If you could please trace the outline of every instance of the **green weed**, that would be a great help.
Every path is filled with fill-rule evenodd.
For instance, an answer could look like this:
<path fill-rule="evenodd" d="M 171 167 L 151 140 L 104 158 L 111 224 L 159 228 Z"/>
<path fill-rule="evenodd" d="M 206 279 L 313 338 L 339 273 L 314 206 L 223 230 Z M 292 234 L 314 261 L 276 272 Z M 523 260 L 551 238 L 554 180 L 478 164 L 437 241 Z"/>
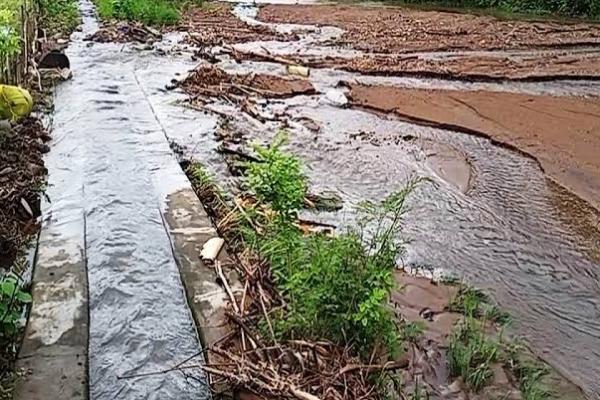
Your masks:
<path fill-rule="evenodd" d="M 173 0 L 96 0 L 97 8 L 100 17 L 105 20 L 116 19 L 132 21 L 138 21 L 150 25 L 172 25 L 178 22 L 180 18 L 180 10 L 190 4 L 202 5 L 202 1 L 197 0 L 193 1 Z"/>
<path fill-rule="evenodd" d="M 470 386 L 474 391 L 478 391 L 483 388 L 492 376 L 491 364 L 498 360 L 499 352 L 499 343 L 488 338 L 485 332 L 484 322 L 478 320 L 472 317 L 467 316 L 464 321 L 455 328 L 450 338 L 448 350 L 448 358 L 450 371 L 453 376 L 461 376 L 466 384 Z"/>
<path fill-rule="evenodd" d="M 494 322 L 500 325 L 505 325 L 510 323 L 510 315 L 500 309 L 497 305 L 493 304 L 490 298 L 480 290 L 467 285 L 461 282 L 457 292 L 453 297 L 447 307 L 449 311 L 461 313 L 467 316 L 478 318 L 482 318 L 487 321 Z"/>
<path fill-rule="evenodd" d="M 32 301 L 31 296 L 19 288 L 19 282 L 16 276 L 12 275 L 6 275 L 0 279 L 0 340 L 11 339 L 17 331 L 19 322 L 24 306 Z"/>
<path fill-rule="evenodd" d="M 411 183 L 403 190 L 390 196 L 381 203 L 363 203 L 359 209 L 358 226 L 334 237 L 319 234 L 305 236 L 293 223 L 298 209 L 302 206 L 307 188 L 300 161 L 293 155 L 282 153 L 281 146 L 283 140 L 281 134 L 273 145 L 265 148 L 255 147 L 261 161 L 247 164 L 247 185 L 250 192 L 261 202 L 267 204 L 276 214 L 272 216 L 261 216 L 260 230 L 244 229 L 244 239 L 251 248 L 269 263 L 274 280 L 286 300 L 287 306 L 273 323 L 277 335 L 281 338 L 299 337 L 330 340 L 334 342 L 352 345 L 368 354 L 376 347 L 391 352 L 398 350 L 399 332 L 388 304 L 390 293 L 394 287 L 393 272 L 396 261 L 403 250 L 402 242 L 398 241 L 406 199 L 416 185 L 416 181 Z"/>
<path fill-rule="evenodd" d="M 79 23 L 80 19 L 77 1 L 73 0 L 40 0 L 40 9 L 42 13 L 42 25 L 47 29 L 49 34 L 61 33 L 70 33 L 76 28 Z"/>
<path fill-rule="evenodd" d="M 403 341 L 412 342 L 417 342 L 422 336 L 425 331 L 425 324 L 420 321 L 415 322 L 407 322 L 403 323 L 400 327 L 400 336 Z"/>
<path fill-rule="evenodd" d="M 244 163 L 247 169 L 245 173 L 247 185 L 252 193 L 260 203 L 266 203 L 283 216 L 294 218 L 298 210 L 303 206 L 306 193 L 306 178 L 302 171 L 302 167 L 298 158 L 281 151 L 281 147 L 286 141 L 285 133 L 280 132 L 270 146 L 266 147 L 255 145 L 254 149 L 260 162 L 252 162 Z"/>

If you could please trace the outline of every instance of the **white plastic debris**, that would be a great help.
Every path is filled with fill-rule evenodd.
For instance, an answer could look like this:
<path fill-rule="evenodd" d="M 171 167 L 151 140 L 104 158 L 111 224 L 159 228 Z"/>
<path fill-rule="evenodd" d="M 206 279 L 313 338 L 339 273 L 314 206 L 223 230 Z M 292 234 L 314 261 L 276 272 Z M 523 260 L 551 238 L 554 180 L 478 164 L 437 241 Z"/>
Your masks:
<path fill-rule="evenodd" d="M 346 107 L 348 104 L 348 100 L 346 96 L 343 92 L 339 90 L 332 89 L 327 92 L 326 93 L 324 99 L 326 102 L 335 106 L 342 107 Z"/>
<path fill-rule="evenodd" d="M 299 65 L 288 65 L 287 64 L 286 69 L 287 74 L 292 75 L 296 75 L 304 77 L 309 77 L 310 73 L 310 69 L 307 67 Z"/>
<path fill-rule="evenodd" d="M 200 254 L 202 261 L 209 263 L 214 263 L 220 252 L 225 242 L 223 238 L 215 237 L 210 239 L 204 244 Z"/>

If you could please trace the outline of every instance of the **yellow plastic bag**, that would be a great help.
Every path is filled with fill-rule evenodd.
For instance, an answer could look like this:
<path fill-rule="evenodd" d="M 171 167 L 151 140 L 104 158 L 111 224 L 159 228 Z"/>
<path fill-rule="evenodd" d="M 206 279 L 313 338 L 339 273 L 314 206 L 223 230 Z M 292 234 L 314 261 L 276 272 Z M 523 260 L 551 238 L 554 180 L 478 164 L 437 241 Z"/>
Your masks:
<path fill-rule="evenodd" d="M 18 120 L 29 115 L 33 107 L 33 100 L 30 94 L 27 90 L 16 86 L 0 85 L 0 119 Z"/>

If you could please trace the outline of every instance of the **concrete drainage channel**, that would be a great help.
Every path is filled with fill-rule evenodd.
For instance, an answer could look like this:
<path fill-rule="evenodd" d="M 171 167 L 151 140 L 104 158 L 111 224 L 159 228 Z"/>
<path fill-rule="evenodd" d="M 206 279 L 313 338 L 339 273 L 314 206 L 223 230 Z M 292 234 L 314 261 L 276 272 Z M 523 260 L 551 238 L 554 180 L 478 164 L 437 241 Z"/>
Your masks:
<path fill-rule="evenodd" d="M 194 399 L 211 398 L 205 376 L 197 366 L 202 361 L 201 346 L 196 327 L 202 328 L 201 341 L 208 345 L 219 336 L 225 324 L 221 307 L 228 296 L 215 281 L 213 269 L 200 261 L 199 255 L 203 243 L 217 234 L 169 147 L 164 126 L 183 131 L 182 124 L 197 131 L 197 122 L 189 120 L 174 124 L 159 120 L 145 89 L 159 84 L 139 82 L 138 71 L 153 63 L 151 54 L 146 59 L 135 51 L 126 51 L 114 44 L 90 45 L 82 39 L 97 28 L 92 3 L 82 0 L 83 30 L 75 35 L 67 53 L 71 60 L 75 78 L 57 88 L 52 150 L 46 160 L 49 173 L 49 203 L 45 204 L 44 217 L 33 281 L 33 304 L 17 366 L 29 370 L 17 387 L 15 398 L 24 400 L 59 399 Z M 191 368 L 167 374 L 156 373 L 185 360 Z M 181 63 L 171 67 L 183 72 L 191 66 Z"/>

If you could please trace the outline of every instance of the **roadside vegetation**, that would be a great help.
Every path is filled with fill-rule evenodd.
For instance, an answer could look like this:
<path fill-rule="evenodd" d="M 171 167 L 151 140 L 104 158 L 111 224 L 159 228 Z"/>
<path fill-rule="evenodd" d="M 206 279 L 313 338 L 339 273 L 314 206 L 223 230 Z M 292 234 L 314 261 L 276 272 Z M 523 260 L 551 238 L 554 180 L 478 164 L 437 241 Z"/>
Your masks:
<path fill-rule="evenodd" d="M 70 33 L 78 26 L 80 19 L 78 7 L 76 0 L 40 0 L 39 2 L 41 14 L 41 24 L 47 31 L 47 33 L 51 35 L 59 33 Z"/>
<path fill-rule="evenodd" d="M 209 351 L 217 355 L 218 361 L 205 367 L 209 373 L 227 379 L 231 385 L 268 395 L 302 398 L 335 398 L 334 392 L 343 395 L 351 386 L 355 393 L 345 393 L 346 398 L 358 398 L 368 393 L 371 399 L 402 393 L 400 398 L 429 399 L 428 385 L 418 380 L 411 384 L 400 380 L 395 370 L 409 368 L 410 349 L 419 346 L 427 328 L 423 321 L 411 322 L 397 317 L 389 303 L 392 291 L 397 290 L 393 276 L 396 262 L 403 252 L 402 223 L 407 199 L 421 182 L 414 180 L 382 202 L 361 204 L 357 211 L 358 218 L 354 226 L 335 234 L 311 231 L 301 225 L 298 214 L 305 205 L 308 183 L 299 159 L 283 150 L 285 135 L 280 133 L 269 146 L 254 146 L 253 161 L 237 163 L 244 176 L 241 182 L 242 193 L 234 198 L 228 196 L 215 184 L 207 170 L 199 162 L 187 166 L 187 172 L 198 194 L 228 245 L 245 280 L 245 288 L 240 300 L 232 297 L 231 323 L 243 333 L 238 344 L 230 343 Z M 450 333 L 446 355 L 451 377 L 461 378 L 470 393 L 477 393 L 494 384 L 494 368 L 501 368 L 512 377 L 525 400 L 550 399 L 550 393 L 544 388 L 543 381 L 546 371 L 533 360 L 522 361 L 528 350 L 502 338 L 503 329 L 511 320 L 483 292 L 458 282 L 458 287 L 446 310 L 459 313 L 463 316 Z M 293 353 L 301 367 L 295 368 L 288 358 Z"/>
<path fill-rule="evenodd" d="M 181 10 L 190 5 L 202 5 L 202 0 L 95 0 L 100 17 L 105 20 L 111 20 L 115 19 L 119 20 L 136 21 L 146 24 L 159 26 L 166 25 L 172 25 L 178 22 L 181 16 Z"/>
<path fill-rule="evenodd" d="M 436 7 L 443 7 L 475 10 L 479 9 L 502 15 L 519 14 L 550 16 L 556 16 L 582 18 L 593 20 L 600 20 L 600 0 L 402 0 L 400 1 L 392 0 L 392 3 L 397 4 L 422 5 Z"/>

